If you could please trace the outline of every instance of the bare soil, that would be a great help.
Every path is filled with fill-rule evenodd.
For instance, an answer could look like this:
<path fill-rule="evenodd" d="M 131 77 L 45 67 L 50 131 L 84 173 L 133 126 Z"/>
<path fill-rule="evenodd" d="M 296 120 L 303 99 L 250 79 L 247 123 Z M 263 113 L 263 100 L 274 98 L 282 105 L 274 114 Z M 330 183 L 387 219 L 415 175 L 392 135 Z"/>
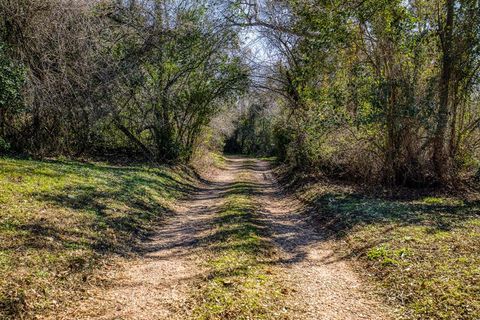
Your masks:
<path fill-rule="evenodd" d="M 284 286 L 292 293 L 287 301 L 287 306 L 293 319 L 384 319 L 393 319 L 393 311 L 384 305 L 372 288 L 359 279 L 349 262 L 339 258 L 335 253 L 331 242 L 327 240 L 313 227 L 300 202 L 291 196 L 284 194 L 275 179 L 267 163 L 260 161 L 255 161 L 258 180 L 263 186 L 260 196 L 263 205 L 265 225 L 271 227 L 271 237 L 281 258 L 278 262 L 277 268 Z"/>
<path fill-rule="evenodd" d="M 286 298 L 285 313 L 292 319 L 392 319 L 390 311 L 365 283 L 358 278 L 349 262 L 337 258 L 330 244 L 308 222 L 299 202 L 284 193 L 274 179 L 268 162 L 259 160 L 236 157 L 227 157 L 225 167 L 201 187 L 192 197 L 179 203 L 176 214 L 164 221 L 150 240 L 143 243 L 137 259 L 124 262 L 108 274 L 110 286 L 99 288 L 88 288 L 88 298 L 62 312 L 52 315 L 51 319 L 192 319 L 193 298 L 196 289 L 207 273 L 203 261 L 206 255 L 205 240 L 211 232 L 213 221 L 236 177 L 243 172 L 254 175 L 258 187 L 252 197 L 261 204 L 261 220 L 268 227 L 276 258 L 273 267 L 275 278 L 285 290 Z"/>

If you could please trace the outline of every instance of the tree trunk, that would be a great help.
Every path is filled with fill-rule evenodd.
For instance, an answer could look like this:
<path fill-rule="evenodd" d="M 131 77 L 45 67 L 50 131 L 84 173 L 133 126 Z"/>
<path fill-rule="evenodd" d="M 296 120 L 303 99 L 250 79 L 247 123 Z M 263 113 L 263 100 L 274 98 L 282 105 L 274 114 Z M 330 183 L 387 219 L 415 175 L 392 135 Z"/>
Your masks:
<path fill-rule="evenodd" d="M 176 160 L 178 154 L 174 142 L 174 130 L 169 112 L 168 102 L 166 98 L 166 94 L 164 91 L 161 101 L 161 112 L 157 110 L 157 116 L 158 133 L 156 138 L 157 150 L 157 160 L 164 162 L 170 162 Z"/>
<path fill-rule="evenodd" d="M 5 120 L 6 114 L 6 112 L 4 108 L 0 108 L 0 138 L 5 138 L 6 134 L 5 126 L 6 118 Z"/>
<path fill-rule="evenodd" d="M 441 181 L 446 181 L 450 169 L 450 165 L 446 154 L 445 145 L 446 135 L 449 118 L 450 85 L 451 81 L 453 63 L 452 52 L 454 17 L 454 0 L 446 0 L 447 12 L 446 22 L 440 33 L 443 54 L 442 61 L 442 68 L 440 82 L 440 98 L 437 116 L 437 125 L 433 142 L 433 163 L 436 176 Z"/>
<path fill-rule="evenodd" d="M 153 161 L 153 157 L 151 151 L 138 139 L 122 124 L 121 125 L 120 119 L 116 118 L 114 118 L 114 123 L 118 130 L 119 130 L 131 141 L 141 149 L 143 153 L 147 156 L 149 160 Z"/>
<path fill-rule="evenodd" d="M 448 154 L 450 163 L 453 163 L 457 154 L 457 146 L 458 136 L 457 123 L 459 104 L 459 100 L 458 95 L 459 87 L 457 82 L 452 94 L 451 115 L 450 130 L 450 134 L 448 146 Z"/>
<path fill-rule="evenodd" d="M 390 81 L 389 88 L 389 97 L 387 103 L 386 128 L 386 133 L 387 133 L 385 166 L 386 170 L 386 182 L 390 185 L 394 185 L 398 182 L 396 180 L 397 174 L 397 165 L 398 159 L 397 159 L 399 147 L 397 141 L 397 119 L 395 110 L 397 101 L 396 92 L 396 86 L 391 79 Z"/>

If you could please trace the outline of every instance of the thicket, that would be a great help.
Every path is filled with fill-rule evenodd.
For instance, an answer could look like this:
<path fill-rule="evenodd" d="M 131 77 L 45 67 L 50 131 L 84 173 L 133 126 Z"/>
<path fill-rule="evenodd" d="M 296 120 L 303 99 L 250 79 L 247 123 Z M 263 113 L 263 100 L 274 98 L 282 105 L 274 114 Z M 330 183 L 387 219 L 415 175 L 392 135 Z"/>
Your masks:
<path fill-rule="evenodd" d="M 480 0 L 379 0 L 331 1 L 315 0 L 249 1 L 103 0 L 0 0 L 0 151 L 8 149 L 43 156 L 122 150 L 130 153 L 141 153 L 158 162 L 188 161 L 197 149 L 226 140 L 229 151 L 262 154 L 276 154 L 280 159 L 301 170 L 320 171 L 351 179 L 397 185 L 447 184 L 479 174 L 480 162 Z M 264 48 L 259 50 L 264 62 L 255 64 L 245 45 L 246 36 L 257 36 Z M 231 123 L 211 123 L 223 113 L 237 116 Z"/>
<path fill-rule="evenodd" d="M 70 0 L 0 0 L 0 67 L 2 71 L 0 78 L 0 146 L 4 149 L 25 152 L 40 156 L 48 156 L 60 154 L 75 155 L 88 152 L 127 151 L 131 153 L 139 152 L 158 162 L 186 161 L 191 157 L 202 131 L 225 104 L 248 87 L 248 68 L 240 58 L 238 38 L 233 29 L 221 24 L 208 8 L 208 1 L 125 1 L 103 0 L 96 1 Z"/>
<path fill-rule="evenodd" d="M 250 0 L 245 19 L 236 21 L 241 25 L 260 28 L 269 45 L 268 50 L 280 56 L 266 75 L 268 89 L 278 94 L 283 105 L 283 115 L 276 120 L 277 139 L 281 158 L 298 168 L 328 172 L 338 176 L 394 184 L 422 185 L 436 182 L 448 183 L 476 173 L 479 167 L 480 81 L 480 5 L 478 0 L 434 0 L 386 1 L 380 0 L 352 1 L 291 0 L 259 2 Z"/>
<path fill-rule="evenodd" d="M 241 104 L 237 105 L 238 109 L 232 122 L 233 128 L 226 136 L 223 150 L 227 153 L 268 156 L 277 155 L 277 144 L 275 140 L 274 124 L 275 119 L 278 112 L 277 108 L 273 107 L 272 102 L 267 100 L 261 93 L 257 99 L 244 99 Z"/>

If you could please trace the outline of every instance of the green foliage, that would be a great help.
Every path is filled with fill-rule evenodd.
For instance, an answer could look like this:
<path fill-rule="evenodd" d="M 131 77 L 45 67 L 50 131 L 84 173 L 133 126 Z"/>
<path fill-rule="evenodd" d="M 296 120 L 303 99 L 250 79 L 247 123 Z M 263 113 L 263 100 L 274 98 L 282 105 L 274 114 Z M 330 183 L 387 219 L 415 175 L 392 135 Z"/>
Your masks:
<path fill-rule="evenodd" d="M 400 263 L 399 259 L 403 259 L 405 257 L 410 254 L 410 250 L 407 248 L 402 248 L 395 250 L 391 250 L 387 247 L 383 246 L 379 246 L 371 249 L 367 252 L 367 258 L 374 261 L 378 261 L 384 266 L 401 264 Z"/>
<path fill-rule="evenodd" d="M 436 13 L 439 8 L 444 9 L 444 1 L 435 2 L 419 1 L 414 2 L 371 0 L 356 4 L 339 1 L 296 1 L 289 1 L 291 29 L 299 39 L 293 44 L 272 39 L 285 52 L 285 59 L 277 64 L 276 76 L 281 84 L 278 89 L 286 96 L 279 137 L 289 137 L 280 148 L 281 157 L 294 166 L 352 178 L 392 184 L 421 185 L 432 183 L 436 173 L 432 171 L 432 147 L 430 143 L 439 125 L 439 76 L 442 72 L 442 36 L 437 32 L 445 22 L 444 12 Z M 472 158 L 478 158 L 478 153 L 471 143 L 480 133 L 476 125 L 480 115 L 472 98 L 478 96 L 478 82 L 480 19 L 473 12 L 478 9 L 478 2 L 465 0 L 455 2 L 454 48 L 452 48 L 454 76 L 451 84 L 449 132 L 441 142 L 450 155 L 445 161 L 451 176 L 457 177 L 456 170 L 474 172 Z"/>
<path fill-rule="evenodd" d="M 223 28 L 206 3 L 197 1 L 167 2 L 157 6 L 148 3 L 104 2 L 86 5 L 53 1 L 45 8 L 40 0 L 17 3 L 10 1 L 0 7 L 0 14 L 8 19 L 1 21 L 2 34 L 15 54 L 15 60 L 5 62 L 3 51 L 0 52 L 1 76 L 0 111 L 4 104 L 13 105 L 15 99 L 24 100 L 26 108 L 22 114 L 0 115 L 0 122 L 5 124 L 0 135 L 17 149 L 43 156 L 89 152 L 112 153 L 120 151 L 131 154 L 143 153 L 148 159 L 160 162 L 184 162 L 189 160 L 211 120 L 248 86 L 248 68 L 238 52 L 238 37 L 232 28 Z M 26 65 L 25 97 L 20 97 L 20 77 L 14 65 Z M 43 25 L 36 25 L 39 21 L 50 21 Z M 12 24 L 17 28 L 6 28 Z"/>
<path fill-rule="evenodd" d="M 8 151 L 10 148 L 10 144 L 7 142 L 1 137 L 0 138 L 0 152 L 4 151 Z"/>
<path fill-rule="evenodd" d="M 24 71 L 22 67 L 17 65 L 9 58 L 5 44 L 0 43 L 0 109 L 14 111 L 21 107 L 22 103 L 21 89 L 24 82 Z M 0 121 L 4 121 L 2 118 Z"/>
<path fill-rule="evenodd" d="M 273 116 L 274 111 L 269 109 L 267 105 L 259 101 L 248 105 L 246 109 L 239 115 L 238 119 L 234 121 L 235 130 L 226 141 L 224 149 L 227 153 L 235 153 L 251 155 L 260 155 L 264 156 L 271 155 L 275 152 L 275 146 L 280 144 L 275 144 L 274 128 L 273 124 L 275 120 Z"/>
<path fill-rule="evenodd" d="M 196 146 L 201 142 L 199 138 L 212 120 L 224 107 L 224 102 L 245 90 L 248 84 L 248 71 L 239 57 L 231 53 L 230 47 L 235 46 L 236 36 L 229 30 L 212 33 L 215 26 L 201 4 L 178 8 L 176 20 L 171 22 L 177 26 L 172 28 L 170 36 L 159 38 L 157 46 L 152 48 L 139 67 L 140 81 L 136 82 L 134 96 L 119 115 L 122 125 L 159 161 L 185 161 L 190 159 Z M 130 87 L 133 83 L 127 82 L 125 86 Z M 164 19 L 172 19 L 167 15 Z M 163 26 L 155 26 L 161 30 Z"/>
<path fill-rule="evenodd" d="M 22 89 L 24 82 L 24 72 L 23 68 L 17 65 L 9 58 L 5 44 L 0 41 L 0 153 L 10 150 L 11 145 L 8 141 L 6 126 L 7 124 L 7 117 L 11 116 L 17 113 L 21 110 L 23 103 L 23 99 L 21 95 Z"/>

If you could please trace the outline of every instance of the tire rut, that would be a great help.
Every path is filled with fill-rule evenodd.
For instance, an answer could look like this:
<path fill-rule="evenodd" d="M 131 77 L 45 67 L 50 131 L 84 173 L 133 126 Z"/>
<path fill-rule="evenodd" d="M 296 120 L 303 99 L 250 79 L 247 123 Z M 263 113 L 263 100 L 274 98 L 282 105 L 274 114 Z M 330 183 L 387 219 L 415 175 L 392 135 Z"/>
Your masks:
<path fill-rule="evenodd" d="M 204 262 L 208 245 L 206 241 L 213 230 L 213 222 L 237 176 L 242 173 L 252 174 L 259 187 L 253 196 L 259 205 L 261 222 L 269 229 L 269 239 L 274 244 L 275 258 L 272 264 L 276 280 L 287 290 L 285 313 L 292 319 L 391 319 L 390 312 L 359 278 L 352 269 L 348 262 L 336 259 L 331 245 L 307 222 L 300 203 L 291 197 L 285 195 L 277 183 L 267 162 L 237 157 L 227 157 L 225 169 L 219 171 L 213 180 L 205 183 L 190 199 L 180 202 L 176 214 L 166 219 L 150 240 L 142 244 L 140 257 L 132 261 L 125 261 L 108 274 L 110 286 L 106 288 L 88 288 L 88 298 L 47 319 L 192 319 L 193 300 L 192 293 L 208 272 Z"/>

